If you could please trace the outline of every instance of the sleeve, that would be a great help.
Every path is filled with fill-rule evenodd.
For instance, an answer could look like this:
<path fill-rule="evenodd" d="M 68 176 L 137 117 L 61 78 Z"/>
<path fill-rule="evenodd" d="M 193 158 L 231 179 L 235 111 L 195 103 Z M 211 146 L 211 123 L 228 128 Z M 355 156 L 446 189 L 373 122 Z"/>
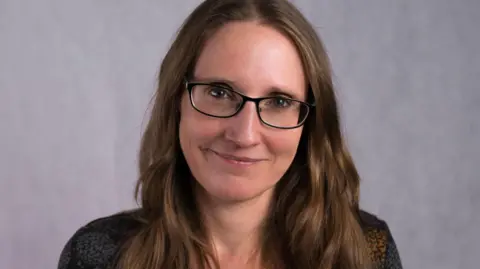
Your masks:
<path fill-rule="evenodd" d="M 67 242 L 61 252 L 58 263 L 58 269 L 108 269 L 117 251 L 118 247 L 108 234 L 97 230 L 92 227 L 86 226 L 79 229 Z"/>
<path fill-rule="evenodd" d="M 79 268 L 81 267 L 76 267 L 69 265 L 70 263 L 73 250 L 72 247 L 72 242 L 74 241 L 74 237 L 73 237 L 68 240 L 61 253 L 60 256 L 58 263 L 57 269 L 74 269 Z"/>
<path fill-rule="evenodd" d="M 387 241 L 385 257 L 382 268 L 387 269 L 403 269 L 399 253 L 396 244 L 388 226 L 386 226 L 387 237 Z"/>
<path fill-rule="evenodd" d="M 395 242 L 389 227 L 385 221 L 376 216 L 364 211 L 360 211 L 360 222 L 364 231 L 367 243 L 369 256 L 373 264 L 373 268 L 378 269 L 403 269 L 399 253 Z"/>

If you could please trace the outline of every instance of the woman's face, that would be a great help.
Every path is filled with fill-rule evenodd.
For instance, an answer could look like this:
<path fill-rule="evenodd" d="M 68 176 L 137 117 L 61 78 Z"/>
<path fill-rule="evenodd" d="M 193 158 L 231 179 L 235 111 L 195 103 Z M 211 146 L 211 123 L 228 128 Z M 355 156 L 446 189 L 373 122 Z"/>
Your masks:
<path fill-rule="evenodd" d="M 205 193 L 218 200 L 226 202 L 235 202 L 244 201 L 272 193 L 273 188 L 292 163 L 298 147 L 303 127 L 292 129 L 279 129 L 263 124 L 259 119 L 254 102 L 246 102 L 242 110 L 235 116 L 228 118 L 216 118 L 199 113 L 192 106 L 186 89 L 181 104 L 181 116 L 179 133 L 181 148 L 192 174 Z M 195 67 L 193 81 L 214 82 L 223 81 L 236 90 L 250 97 L 261 97 L 275 95 L 280 91 L 302 101 L 306 99 L 306 81 L 300 58 L 294 46 L 284 35 L 272 28 L 260 25 L 255 22 L 237 22 L 228 24 L 215 33 L 206 44 Z"/>

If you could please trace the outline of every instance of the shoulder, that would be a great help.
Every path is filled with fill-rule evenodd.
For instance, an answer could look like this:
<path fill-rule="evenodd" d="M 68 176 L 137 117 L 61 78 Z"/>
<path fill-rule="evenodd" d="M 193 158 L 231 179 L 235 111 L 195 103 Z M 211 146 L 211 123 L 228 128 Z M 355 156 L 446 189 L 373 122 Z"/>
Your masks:
<path fill-rule="evenodd" d="M 401 269 L 402 265 L 395 241 L 386 222 L 378 217 L 365 211 L 359 211 L 360 218 L 360 222 L 367 241 L 369 255 L 379 269 Z"/>
<path fill-rule="evenodd" d="M 97 219 L 90 222 L 78 229 L 66 243 L 60 255 L 58 265 L 58 269 L 84 269 L 111 268 L 122 245 L 142 224 L 138 219 L 138 211 L 130 211 L 128 212 L 123 212 Z"/>

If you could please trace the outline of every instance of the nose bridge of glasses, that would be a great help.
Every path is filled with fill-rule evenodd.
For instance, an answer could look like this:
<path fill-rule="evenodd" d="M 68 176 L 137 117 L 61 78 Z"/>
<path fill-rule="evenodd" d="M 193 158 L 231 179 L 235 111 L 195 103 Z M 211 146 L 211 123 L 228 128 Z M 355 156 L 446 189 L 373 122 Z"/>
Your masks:
<path fill-rule="evenodd" d="M 246 117 L 249 121 L 257 119 L 257 117 L 260 122 L 259 116 L 260 116 L 258 112 L 258 100 L 254 98 L 246 97 L 248 96 L 243 96 L 243 102 L 241 103 L 235 116 L 238 117 L 244 118 Z"/>
<path fill-rule="evenodd" d="M 241 94 L 242 100 L 243 98 L 241 106 L 244 106 L 250 103 L 255 109 L 255 110 L 259 109 L 260 103 L 265 98 L 259 97 L 255 98 L 251 97 Z"/>

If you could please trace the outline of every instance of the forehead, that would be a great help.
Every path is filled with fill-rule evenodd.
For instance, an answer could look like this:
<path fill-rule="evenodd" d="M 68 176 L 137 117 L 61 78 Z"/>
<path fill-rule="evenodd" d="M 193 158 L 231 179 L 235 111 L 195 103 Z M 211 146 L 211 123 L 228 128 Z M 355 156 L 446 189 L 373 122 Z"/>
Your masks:
<path fill-rule="evenodd" d="M 305 76 L 300 56 L 296 48 L 289 38 L 270 26 L 262 25 L 256 22 L 234 22 L 226 25 L 221 28 L 207 40 L 195 67 L 194 73 L 195 79 L 210 80 L 220 80 L 229 81 L 246 94 L 253 96 L 263 96 L 272 88 L 284 89 L 295 96 L 304 98 L 306 90 Z"/>

